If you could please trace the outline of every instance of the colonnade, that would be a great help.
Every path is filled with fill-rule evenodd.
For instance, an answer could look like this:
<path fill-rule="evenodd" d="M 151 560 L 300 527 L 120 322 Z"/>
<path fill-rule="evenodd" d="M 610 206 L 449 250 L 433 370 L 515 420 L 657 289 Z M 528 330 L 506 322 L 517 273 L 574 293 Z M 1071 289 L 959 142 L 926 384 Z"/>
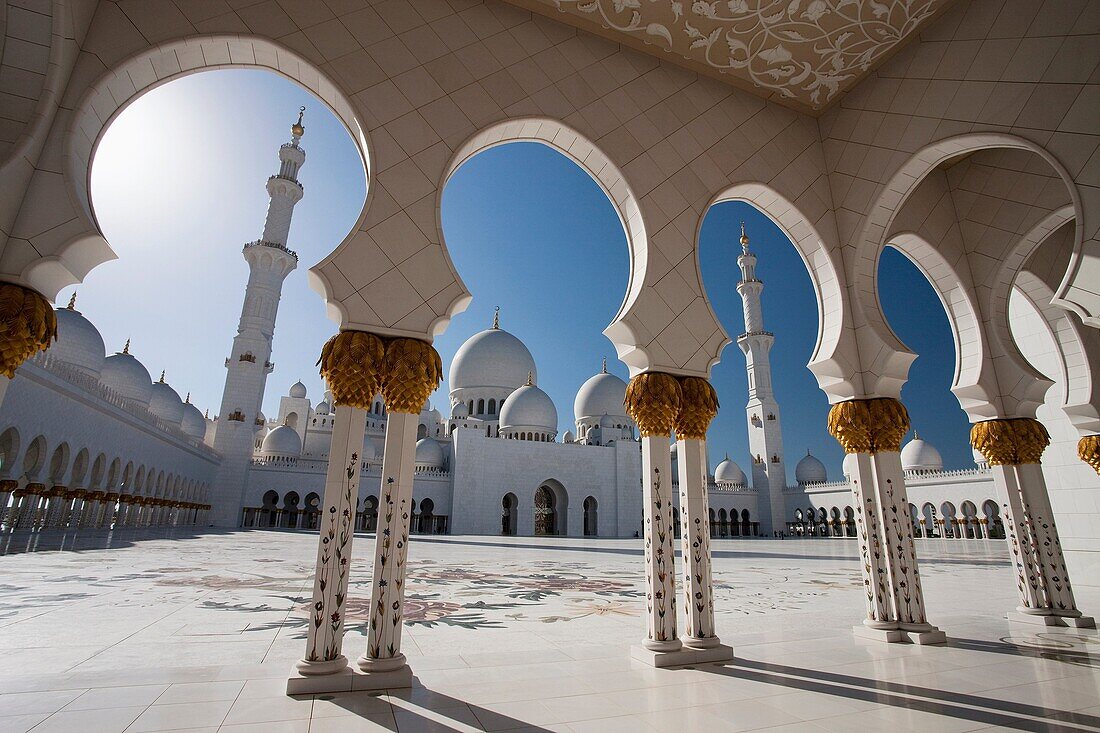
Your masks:
<path fill-rule="evenodd" d="M 13 480 L 0 480 L 0 507 L 12 506 L 0 516 L 0 525 L 7 530 L 21 529 L 43 531 L 106 528 L 138 528 L 199 525 L 203 523 L 210 508 L 209 504 L 158 497 L 150 497 L 105 491 L 90 491 L 57 485 L 48 489 L 42 483 L 29 483 L 21 487 Z"/>

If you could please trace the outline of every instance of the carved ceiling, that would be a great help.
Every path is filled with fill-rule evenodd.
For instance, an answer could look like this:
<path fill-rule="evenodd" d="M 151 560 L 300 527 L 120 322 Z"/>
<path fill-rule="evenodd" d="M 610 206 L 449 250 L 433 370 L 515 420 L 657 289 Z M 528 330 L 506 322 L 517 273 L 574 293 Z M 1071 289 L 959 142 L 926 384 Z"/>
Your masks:
<path fill-rule="evenodd" d="M 814 115 L 820 114 L 953 1 L 948 0 L 506 0 L 517 5 L 659 57 L 698 72 L 714 76 L 772 100 Z"/>

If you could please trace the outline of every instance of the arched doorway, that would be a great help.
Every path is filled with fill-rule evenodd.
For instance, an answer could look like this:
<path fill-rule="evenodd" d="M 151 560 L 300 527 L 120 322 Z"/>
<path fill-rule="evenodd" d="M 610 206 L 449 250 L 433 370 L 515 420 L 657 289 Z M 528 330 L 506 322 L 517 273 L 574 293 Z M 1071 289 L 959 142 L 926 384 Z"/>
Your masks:
<path fill-rule="evenodd" d="M 316 492 L 312 492 L 306 495 L 305 504 L 305 511 L 306 527 L 309 529 L 318 529 L 319 525 L 320 509 L 320 497 Z"/>
<path fill-rule="evenodd" d="M 501 534 L 507 536 L 514 536 L 517 534 L 518 512 L 518 499 L 514 493 L 509 492 L 502 498 L 501 529 Z"/>
<path fill-rule="evenodd" d="M 279 498 L 278 494 L 273 490 L 268 490 L 263 496 L 261 514 L 261 526 L 272 527 L 277 526 L 277 506 Z"/>
<path fill-rule="evenodd" d="M 584 501 L 583 507 L 584 511 L 584 536 L 598 536 L 598 514 L 597 516 L 598 503 L 594 496 L 588 496 Z"/>
<path fill-rule="evenodd" d="M 558 535 L 563 536 L 567 534 L 568 497 L 563 485 L 554 480 L 548 480 L 538 487 L 534 496 L 534 517 L 535 535 Z"/>
<path fill-rule="evenodd" d="M 290 491 L 284 496 L 283 509 L 284 513 L 283 524 L 286 528 L 296 528 L 298 525 L 298 520 L 300 497 L 298 493 L 294 491 Z"/>
<path fill-rule="evenodd" d="M 377 530 L 377 521 L 378 515 L 377 511 L 378 505 L 378 498 L 373 496 L 369 496 L 364 499 L 361 524 L 362 531 L 373 532 Z"/>
<path fill-rule="evenodd" d="M 434 513 L 434 503 L 430 498 L 426 498 L 420 502 L 420 511 L 418 521 L 418 531 L 421 533 L 434 533 L 434 524 L 435 520 Z"/>

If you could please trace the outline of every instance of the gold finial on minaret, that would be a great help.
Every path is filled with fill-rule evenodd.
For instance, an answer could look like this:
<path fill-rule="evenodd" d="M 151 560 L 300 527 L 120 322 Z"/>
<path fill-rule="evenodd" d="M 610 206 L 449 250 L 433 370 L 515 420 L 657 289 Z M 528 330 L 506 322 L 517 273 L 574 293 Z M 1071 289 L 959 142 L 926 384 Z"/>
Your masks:
<path fill-rule="evenodd" d="M 292 127 L 292 133 L 294 137 L 299 138 L 303 136 L 305 131 L 303 124 L 303 118 L 305 109 L 305 106 L 301 106 L 299 110 L 299 116 L 297 122 Z"/>
<path fill-rule="evenodd" d="M 75 308 L 77 294 L 75 289 L 66 308 L 71 311 L 76 309 Z"/>
<path fill-rule="evenodd" d="M 492 328 L 496 330 L 500 328 L 499 321 L 499 313 L 500 309 L 498 305 L 495 307 L 493 324 Z"/>
<path fill-rule="evenodd" d="M 601 373 L 606 374 L 607 372 L 607 361 L 606 357 L 603 357 L 602 362 L 602 364 Z"/>
<path fill-rule="evenodd" d="M 209 420 L 209 408 L 207 408 L 204 412 L 204 419 Z"/>
<path fill-rule="evenodd" d="M 186 395 L 185 400 L 185 404 L 190 404 L 190 392 L 187 392 Z"/>
<path fill-rule="evenodd" d="M 129 350 L 131 341 L 130 338 L 128 338 L 121 353 L 124 354 L 130 354 Z"/>
<path fill-rule="evenodd" d="M 747 235 L 744 220 L 741 223 L 741 233 L 740 242 L 744 250 L 748 250 L 749 239 Z"/>
<path fill-rule="evenodd" d="M 526 386 L 533 386 L 533 372 L 529 371 L 528 377 L 527 381 Z"/>
<path fill-rule="evenodd" d="M 162 370 L 162 372 L 160 376 L 159 383 L 163 384 L 165 381 L 166 370 Z"/>

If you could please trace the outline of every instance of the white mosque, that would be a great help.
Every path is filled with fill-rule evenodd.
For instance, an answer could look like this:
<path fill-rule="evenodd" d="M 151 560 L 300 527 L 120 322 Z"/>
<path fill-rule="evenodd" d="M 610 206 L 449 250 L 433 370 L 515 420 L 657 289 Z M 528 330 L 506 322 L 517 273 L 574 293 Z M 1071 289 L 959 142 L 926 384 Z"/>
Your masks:
<path fill-rule="evenodd" d="M 71 303 L 58 311 L 59 340 L 20 368 L 0 409 L 0 505 L 6 526 L 50 528 L 189 523 L 252 527 L 317 528 L 335 414 L 330 394 L 314 403 L 301 381 L 291 386 L 271 419 L 261 413 L 282 282 L 298 263 L 287 244 L 294 205 L 304 196 L 297 175 L 307 156 L 299 144 L 304 131 L 300 115 L 289 142 L 279 148 L 280 171 L 267 181 L 271 201 L 262 237 L 242 249 L 250 269 L 238 332 L 226 362 L 227 378 L 219 414 L 211 420 L 169 385 L 163 372 L 157 382 L 127 346 L 108 357 L 99 331 Z M 419 415 L 411 528 L 414 533 L 631 537 L 642 534 L 641 445 L 636 426 L 624 409 L 625 381 L 603 369 L 580 385 L 573 404 L 575 430 L 558 435 L 558 407 L 538 385 L 538 368 L 524 341 L 500 327 L 498 312 L 491 327 L 468 338 L 450 364 L 447 414 L 429 405 Z M 746 358 L 750 388 L 747 403 L 749 475 L 727 455 L 713 468 L 708 491 L 711 536 L 856 536 L 852 494 L 846 475 L 830 478 L 824 464 L 809 453 L 797 460 L 794 485 L 788 485 L 779 406 L 773 393 L 769 352 L 776 336 L 765 330 L 756 257 L 742 228 L 739 290 L 744 304 L 746 332 L 736 339 Z M 914 530 L 918 537 L 976 538 L 1004 536 L 992 474 L 982 462 L 969 470 L 945 471 L 936 447 L 915 435 L 901 451 Z M 380 395 L 370 409 L 362 452 L 357 530 L 375 530 L 387 411 Z M 1027 348 L 1028 325 L 1040 317 L 1017 306 L 1025 350 L 1043 354 L 1042 329 L 1033 329 L 1034 348 Z M 1046 417 L 1058 426 L 1065 415 L 1052 408 Z M 1067 423 L 1066 439 L 1071 445 L 1077 435 Z"/>

